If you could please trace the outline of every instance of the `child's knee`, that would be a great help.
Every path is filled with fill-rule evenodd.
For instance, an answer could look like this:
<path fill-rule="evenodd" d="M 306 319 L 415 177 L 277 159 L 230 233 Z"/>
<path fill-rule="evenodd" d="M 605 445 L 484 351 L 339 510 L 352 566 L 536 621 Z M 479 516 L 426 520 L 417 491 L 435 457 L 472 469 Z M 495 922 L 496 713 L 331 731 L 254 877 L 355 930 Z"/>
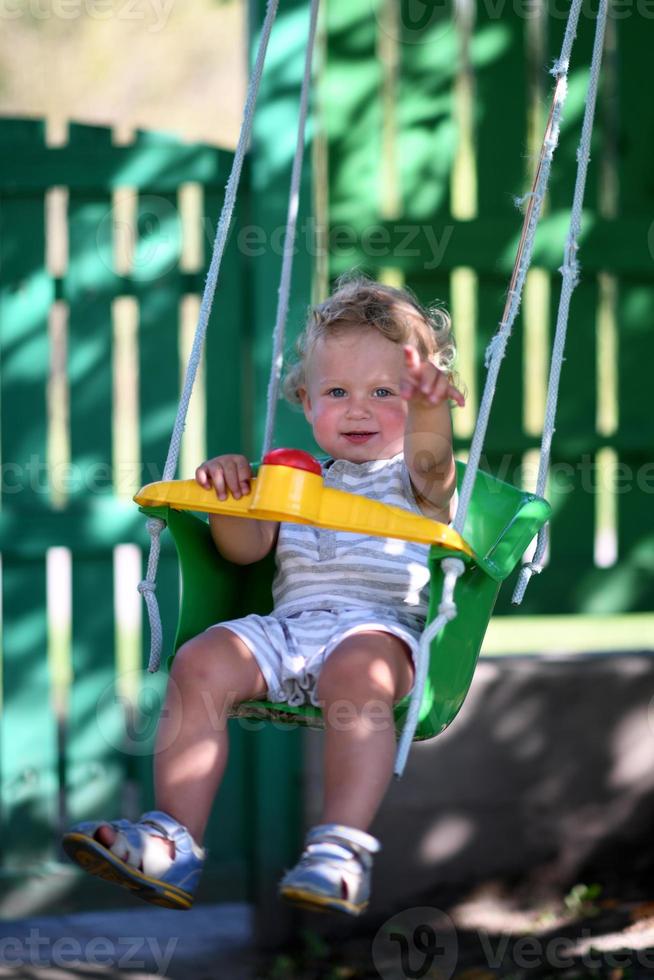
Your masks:
<path fill-rule="evenodd" d="M 225 697 L 234 703 L 252 698 L 265 693 L 266 685 L 258 665 L 243 641 L 229 630 L 216 627 L 196 636 L 182 645 L 174 658 L 170 677 L 180 688 L 204 699 L 218 697 L 222 701 Z"/>
<path fill-rule="evenodd" d="M 359 695 L 394 700 L 404 695 L 411 684 L 413 670 L 405 642 L 391 635 L 356 634 L 345 640 L 330 654 L 321 672 L 318 685 L 318 696 L 320 700 L 330 700 L 336 697 Z"/>
<path fill-rule="evenodd" d="M 180 646 L 173 660 L 171 668 L 171 677 L 179 686 L 195 685 L 212 680 L 216 671 L 213 655 L 217 652 L 217 638 L 210 635 L 210 630 L 190 639 Z"/>

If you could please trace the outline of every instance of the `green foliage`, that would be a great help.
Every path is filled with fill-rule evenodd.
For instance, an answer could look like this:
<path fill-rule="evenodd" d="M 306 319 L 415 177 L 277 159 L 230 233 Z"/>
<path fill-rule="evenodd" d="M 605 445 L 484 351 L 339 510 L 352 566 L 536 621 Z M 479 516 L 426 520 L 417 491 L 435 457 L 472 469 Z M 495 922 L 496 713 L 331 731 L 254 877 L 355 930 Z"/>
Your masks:
<path fill-rule="evenodd" d="M 602 893 L 602 886 L 598 884 L 587 885 L 582 883 L 575 885 L 564 899 L 564 904 L 569 913 L 579 917 L 586 917 L 598 915 L 600 910 L 596 903 Z"/>

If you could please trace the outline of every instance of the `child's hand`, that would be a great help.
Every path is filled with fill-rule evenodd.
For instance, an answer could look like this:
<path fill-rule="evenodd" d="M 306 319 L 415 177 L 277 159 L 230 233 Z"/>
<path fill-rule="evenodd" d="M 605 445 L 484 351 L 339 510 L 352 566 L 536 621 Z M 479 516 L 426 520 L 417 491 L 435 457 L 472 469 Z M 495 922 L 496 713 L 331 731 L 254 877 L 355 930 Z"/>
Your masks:
<path fill-rule="evenodd" d="M 450 381 L 447 374 L 440 370 L 429 361 L 421 361 L 417 349 L 410 345 L 404 345 L 405 367 L 401 381 L 401 396 L 409 401 L 416 400 L 434 406 L 453 399 L 461 408 L 465 405 L 465 399 L 463 395 Z"/>
<path fill-rule="evenodd" d="M 207 489 L 213 487 L 219 499 L 226 500 L 228 491 L 237 499 L 250 492 L 250 480 L 252 473 L 250 464 L 245 456 L 238 454 L 228 454 L 215 457 L 203 463 L 196 469 L 195 478 L 199 485 Z"/>

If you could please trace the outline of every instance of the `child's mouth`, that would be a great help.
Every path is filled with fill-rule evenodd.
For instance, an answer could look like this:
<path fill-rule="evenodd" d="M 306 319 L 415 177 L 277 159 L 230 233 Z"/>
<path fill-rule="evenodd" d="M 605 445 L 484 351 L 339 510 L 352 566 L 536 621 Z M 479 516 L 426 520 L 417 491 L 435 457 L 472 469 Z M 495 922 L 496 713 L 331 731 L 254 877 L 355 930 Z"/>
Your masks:
<path fill-rule="evenodd" d="M 374 432 L 345 432 L 343 434 L 346 439 L 351 442 L 356 443 L 363 443 L 372 438 L 376 433 Z"/>

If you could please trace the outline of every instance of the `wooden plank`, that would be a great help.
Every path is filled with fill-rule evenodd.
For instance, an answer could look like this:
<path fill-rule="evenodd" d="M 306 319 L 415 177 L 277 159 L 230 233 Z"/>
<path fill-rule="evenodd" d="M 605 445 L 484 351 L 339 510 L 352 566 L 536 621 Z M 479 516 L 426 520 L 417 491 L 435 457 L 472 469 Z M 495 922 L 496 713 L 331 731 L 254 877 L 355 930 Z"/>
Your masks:
<path fill-rule="evenodd" d="M 524 339 L 521 320 L 517 320 L 507 345 L 506 353 L 501 363 L 484 452 L 488 454 L 490 446 L 497 446 L 502 456 L 492 463 L 487 459 L 488 466 L 502 479 L 502 473 L 514 473 L 520 465 L 520 459 L 511 448 L 524 437 L 522 421 Z M 477 297 L 476 366 L 477 373 L 476 384 L 479 403 L 482 398 L 487 376 L 485 360 L 488 344 L 498 329 L 503 312 L 508 283 L 496 277 L 480 276 L 478 280 Z M 501 466 L 501 470 L 493 470 L 494 466 Z"/>
<path fill-rule="evenodd" d="M 654 255 L 654 235 L 651 223 L 647 235 L 640 240 L 641 265 L 637 273 L 624 275 L 619 281 L 617 318 L 618 330 L 618 430 L 615 443 L 618 448 L 621 486 L 617 488 L 618 562 L 611 583 L 613 591 L 607 601 L 630 611 L 652 609 L 654 602 L 654 538 L 651 531 L 654 455 L 654 425 L 651 406 L 651 365 L 654 354 L 654 338 L 651 327 L 654 316 L 654 297 L 652 287 L 652 259 Z M 638 66 L 647 65 L 651 56 L 651 22 L 644 20 L 640 10 L 634 10 L 631 17 L 618 21 L 618 56 L 616 60 L 619 123 L 617 164 L 618 176 L 619 217 L 623 222 L 641 213 L 651 221 L 654 199 L 651 161 L 654 144 L 654 108 L 649 100 L 637 100 L 642 76 Z M 640 432 L 644 452 L 629 452 L 625 445 L 626 433 Z"/>
<path fill-rule="evenodd" d="M 80 500 L 63 511 L 52 512 L 41 509 L 32 511 L 11 506 L 0 510 L 0 550 L 3 554 L 24 559 L 42 557 L 45 549 L 63 544 L 74 549 L 79 553 L 110 552 L 117 544 L 132 541 L 145 545 L 148 539 L 144 529 L 144 519 L 130 502 L 109 497 L 90 497 L 86 500 Z M 21 525 L 23 530 L 19 536 L 15 531 Z"/>
<path fill-rule="evenodd" d="M 135 276 L 138 280 L 139 320 L 138 342 L 139 376 L 140 453 L 143 484 L 159 479 L 163 471 L 173 430 L 181 389 L 180 353 L 179 349 L 180 309 L 183 293 L 183 282 L 179 274 L 179 257 L 181 253 L 181 226 L 175 219 L 177 212 L 177 197 L 144 194 L 138 204 L 138 224 L 136 232 Z M 173 650 L 179 590 L 175 556 L 167 542 L 168 556 L 162 556 L 157 582 L 157 597 L 162 611 L 167 611 L 162 617 L 164 657 Z M 144 614 L 143 650 L 146 658 L 150 647 L 149 628 Z M 149 538 L 144 551 L 142 568 L 146 567 L 149 544 Z M 147 256 L 154 252 L 155 263 L 149 265 Z M 164 534 L 161 541 L 166 543 L 168 537 Z"/>
<path fill-rule="evenodd" d="M 345 262 L 353 263 L 347 242 L 353 233 L 357 234 L 378 221 L 380 209 L 379 159 L 381 151 L 382 122 L 380 98 L 381 70 L 376 58 L 378 25 L 370 10 L 343 0 L 336 0 L 327 6 L 326 24 L 328 44 L 321 100 L 321 107 L 328 140 L 329 205 L 332 251 L 341 252 Z"/>
<path fill-rule="evenodd" d="M 181 388 L 180 352 L 179 348 L 181 304 L 186 282 L 179 269 L 182 242 L 177 195 L 154 195 L 145 190 L 138 200 L 134 274 L 139 304 L 138 357 L 139 367 L 139 432 L 142 479 L 144 483 L 160 478 L 166 459 L 176 416 Z M 156 705 L 161 704 L 167 679 L 166 662 L 173 649 L 179 597 L 179 580 L 176 553 L 166 532 L 161 537 L 162 549 L 157 576 L 157 598 L 160 608 L 162 631 L 162 672 L 157 678 L 145 677 L 141 685 L 160 694 L 153 699 L 141 691 L 136 700 L 142 715 L 135 724 L 143 726 L 143 711 L 156 714 Z M 127 774 L 134 782 L 140 813 L 155 806 L 151 756 L 145 750 L 148 746 L 137 743 L 138 753 L 126 756 Z M 142 646 L 144 667 L 149 660 L 151 639 L 146 606 L 142 603 Z M 153 751 L 156 727 L 154 717 L 146 717 L 150 746 Z M 142 568 L 145 575 L 150 545 L 149 536 L 142 555 Z M 145 537 L 145 518 L 139 516 Z"/>
<path fill-rule="evenodd" d="M 21 561 L 3 553 L 2 583 L 3 695 L 3 722 L 0 749 L 0 809 L 2 869 L 33 866 L 54 858 L 58 810 L 57 728 L 52 707 L 47 657 L 47 632 L 45 544 L 41 538 L 32 561 Z M 43 194 L 20 202 L 0 197 L 0 323 L 0 360 L 2 483 L 2 504 L 12 508 L 14 518 L 9 540 L 19 543 L 29 522 L 28 514 L 48 514 L 47 437 L 46 393 L 49 363 L 48 312 L 54 288 L 43 268 L 45 237 Z M 31 124 L 14 133 L 24 146 L 41 145 L 43 134 L 41 125 Z"/>
<path fill-rule="evenodd" d="M 138 333 L 140 442 L 142 481 L 146 483 L 161 478 L 177 412 L 180 390 L 179 338 L 180 308 L 182 296 L 181 284 L 177 272 L 177 265 L 181 245 L 179 228 L 173 226 L 171 247 L 175 253 L 170 258 L 175 263 L 160 277 L 154 269 L 152 276 L 148 277 L 146 267 L 142 269 L 137 289 L 139 305 L 139 329 Z M 174 207 L 173 199 L 165 198 L 166 207 Z M 140 239 L 139 250 L 145 255 L 145 243 Z"/>
<path fill-rule="evenodd" d="M 478 214 L 486 216 L 514 216 L 517 225 L 520 217 L 513 213 L 513 196 L 522 194 L 526 189 L 524 155 L 527 127 L 527 88 L 524 68 L 525 20 L 519 7 L 506 4 L 499 18 L 493 4 L 478 4 L 470 51 L 471 62 L 474 74 L 475 117 L 476 121 L 475 141 L 477 160 Z"/>
<path fill-rule="evenodd" d="M 73 554 L 72 653 L 73 679 L 66 730 L 66 752 L 65 759 L 67 816 L 70 822 L 98 818 L 112 818 L 120 815 L 121 788 L 125 779 L 126 760 L 123 755 L 125 718 L 117 687 L 114 657 L 114 645 L 112 554 L 85 558 Z"/>
<path fill-rule="evenodd" d="M 244 194 L 237 203 L 233 231 L 225 251 L 206 340 L 205 356 L 206 372 L 206 428 L 208 457 L 224 452 L 243 452 L 251 456 L 256 451 L 251 439 L 253 420 L 252 391 L 245 379 L 249 372 L 247 363 L 250 354 L 251 326 L 249 315 L 246 269 L 252 259 L 260 258 L 264 240 L 256 234 L 256 226 L 249 224 L 250 215 L 247 205 L 247 174 L 244 174 Z M 206 276 L 224 196 L 208 192 L 204 195 L 204 266 L 202 278 Z"/>
<path fill-rule="evenodd" d="M 82 195 L 71 187 L 69 202 L 69 265 L 65 279 L 65 294 L 69 304 L 68 366 L 70 398 L 70 429 L 71 461 L 80 477 L 71 495 L 71 500 L 112 496 L 112 327 L 111 302 L 117 291 L 118 280 L 113 267 L 111 198 L 107 193 Z M 67 812 L 70 821 L 116 815 L 124 767 L 120 754 L 122 710 L 113 693 L 115 684 L 112 553 L 105 550 L 91 557 L 73 553 L 72 599 L 72 660 L 73 678 L 67 722 L 65 767 Z M 71 127 L 71 144 L 83 148 L 88 145 L 108 146 L 108 131 Z"/>
<path fill-rule="evenodd" d="M 429 277 L 435 269 L 443 271 L 464 266 L 473 268 L 481 274 L 509 276 L 513 266 L 520 233 L 521 220 L 517 210 L 512 217 L 483 215 L 471 221 L 439 220 L 417 224 L 400 215 L 392 221 L 377 221 L 364 232 L 353 226 L 332 226 L 333 251 L 330 260 L 331 275 L 335 277 L 355 266 L 365 268 L 379 263 L 381 255 L 371 256 L 369 243 L 374 236 L 375 248 L 384 247 L 384 264 L 396 267 L 415 277 Z M 580 240 L 583 273 L 606 271 L 648 275 L 651 271 L 651 251 L 654 247 L 650 221 L 647 217 L 625 216 L 615 220 L 604 220 L 586 211 Z M 555 212 L 542 216 L 533 252 L 533 264 L 555 273 L 559 268 L 568 225 L 571 190 L 568 186 L 569 195 Z"/>
<path fill-rule="evenodd" d="M 2 829 L 2 869 L 33 867 L 56 856 L 57 844 L 59 786 L 57 740 L 57 726 L 53 711 L 47 656 L 48 638 L 46 608 L 45 567 L 42 558 L 34 561 L 3 559 L 3 708 L 0 774 L 2 779 L 0 824 Z"/>
<path fill-rule="evenodd" d="M 46 399 L 49 364 L 48 311 L 54 295 L 53 284 L 43 267 L 45 243 L 44 200 L 42 194 L 24 201 L 0 199 L 0 255 L 2 259 L 2 282 L 0 286 L 0 311 L 2 316 L 1 353 L 3 408 L 2 415 L 3 503 L 17 510 L 44 511 L 49 505 L 46 438 L 47 434 Z"/>
<path fill-rule="evenodd" d="M 196 181 L 222 188 L 228 176 L 231 153 L 201 144 L 184 145 L 172 137 L 155 133 L 139 133 L 134 144 L 125 146 L 111 145 L 111 130 L 101 127 L 86 127 L 88 139 L 82 136 L 82 129 L 71 127 L 71 140 L 66 146 L 50 147 L 32 140 L 30 132 L 43 132 L 43 122 L 19 119 L 3 119 L 0 136 L 6 151 L 0 154 L 0 184 L 7 193 L 22 194 L 27 191 L 44 190 L 52 186 L 72 186 L 78 191 L 94 192 L 128 185 L 139 189 L 145 188 L 154 193 L 175 193 L 181 182 Z"/>
<path fill-rule="evenodd" d="M 619 368 L 619 425 L 615 440 L 619 455 L 619 484 L 616 488 L 619 560 L 623 582 L 621 601 L 630 612 L 651 609 L 654 602 L 654 538 L 651 533 L 652 515 L 652 495 L 654 491 L 654 422 L 648 398 L 652 383 L 647 376 L 654 353 L 651 325 L 654 320 L 654 297 L 651 282 L 635 282 L 624 279 L 620 283 L 618 301 L 619 344 L 618 348 Z M 637 431 L 643 447 L 640 451 L 626 447 L 625 432 Z"/>
<path fill-rule="evenodd" d="M 652 31 L 651 10 L 636 5 L 627 17 L 616 18 L 618 56 L 614 60 L 619 104 L 617 110 L 618 126 L 619 212 L 621 217 L 635 217 L 642 214 L 644 205 L 651 205 L 654 194 L 651 161 L 654 148 L 654 106 L 650 100 L 641 100 L 643 68 L 650 63 L 652 50 Z M 650 261 L 652 244 L 650 239 L 649 245 Z M 647 247 L 643 241 L 643 251 Z"/>
<path fill-rule="evenodd" d="M 426 236 L 428 227 L 440 232 L 449 220 L 450 200 L 450 177 L 457 146 L 456 124 L 453 115 L 453 87 L 458 66 L 459 44 L 454 22 L 454 4 L 449 1 L 432 5 L 427 16 L 427 8 L 418 9 L 410 0 L 405 0 L 399 6 L 399 15 L 394 22 L 399 48 L 397 163 L 400 197 L 404 204 L 403 220 L 413 224 L 426 224 L 421 233 Z M 380 19 L 379 30 L 388 30 L 388 23 Z"/>
<path fill-rule="evenodd" d="M 289 185 L 296 140 L 300 85 L 303 71 L 309 10 L 303 0 L 294 0 L 286 8 L 280 26 L 272 36 L 259 101 L 259 111 L 255 119 L 251 168 L 248 175 L 251 193 L 250 222 L 261 231 L 265 243 L 263 254 L 252 265 L 250 298 L 248 311 L 252 324 L 249 340 L 249 358 L 252 366 L 251 391 L 253 430 L 251 436 L 252 454 L 258 458 L 263 441 L 271 352 L 281 266 L 281 244 L 286 225 Z M 286 349 L 291 348 L 295 337 L 303 326 L 311 295 L 313 260 L 308 236 L 311 211 L 311 167 L 310 152 L 305 152 L 297 224 L 298 234 L 287 323 Z M 312 441 L 302 415 L 279 402 L 275 444 L 312 448 Z M 267 188 L 264 194 L 255 193 L 255 189 L 263 186 Z"/>

